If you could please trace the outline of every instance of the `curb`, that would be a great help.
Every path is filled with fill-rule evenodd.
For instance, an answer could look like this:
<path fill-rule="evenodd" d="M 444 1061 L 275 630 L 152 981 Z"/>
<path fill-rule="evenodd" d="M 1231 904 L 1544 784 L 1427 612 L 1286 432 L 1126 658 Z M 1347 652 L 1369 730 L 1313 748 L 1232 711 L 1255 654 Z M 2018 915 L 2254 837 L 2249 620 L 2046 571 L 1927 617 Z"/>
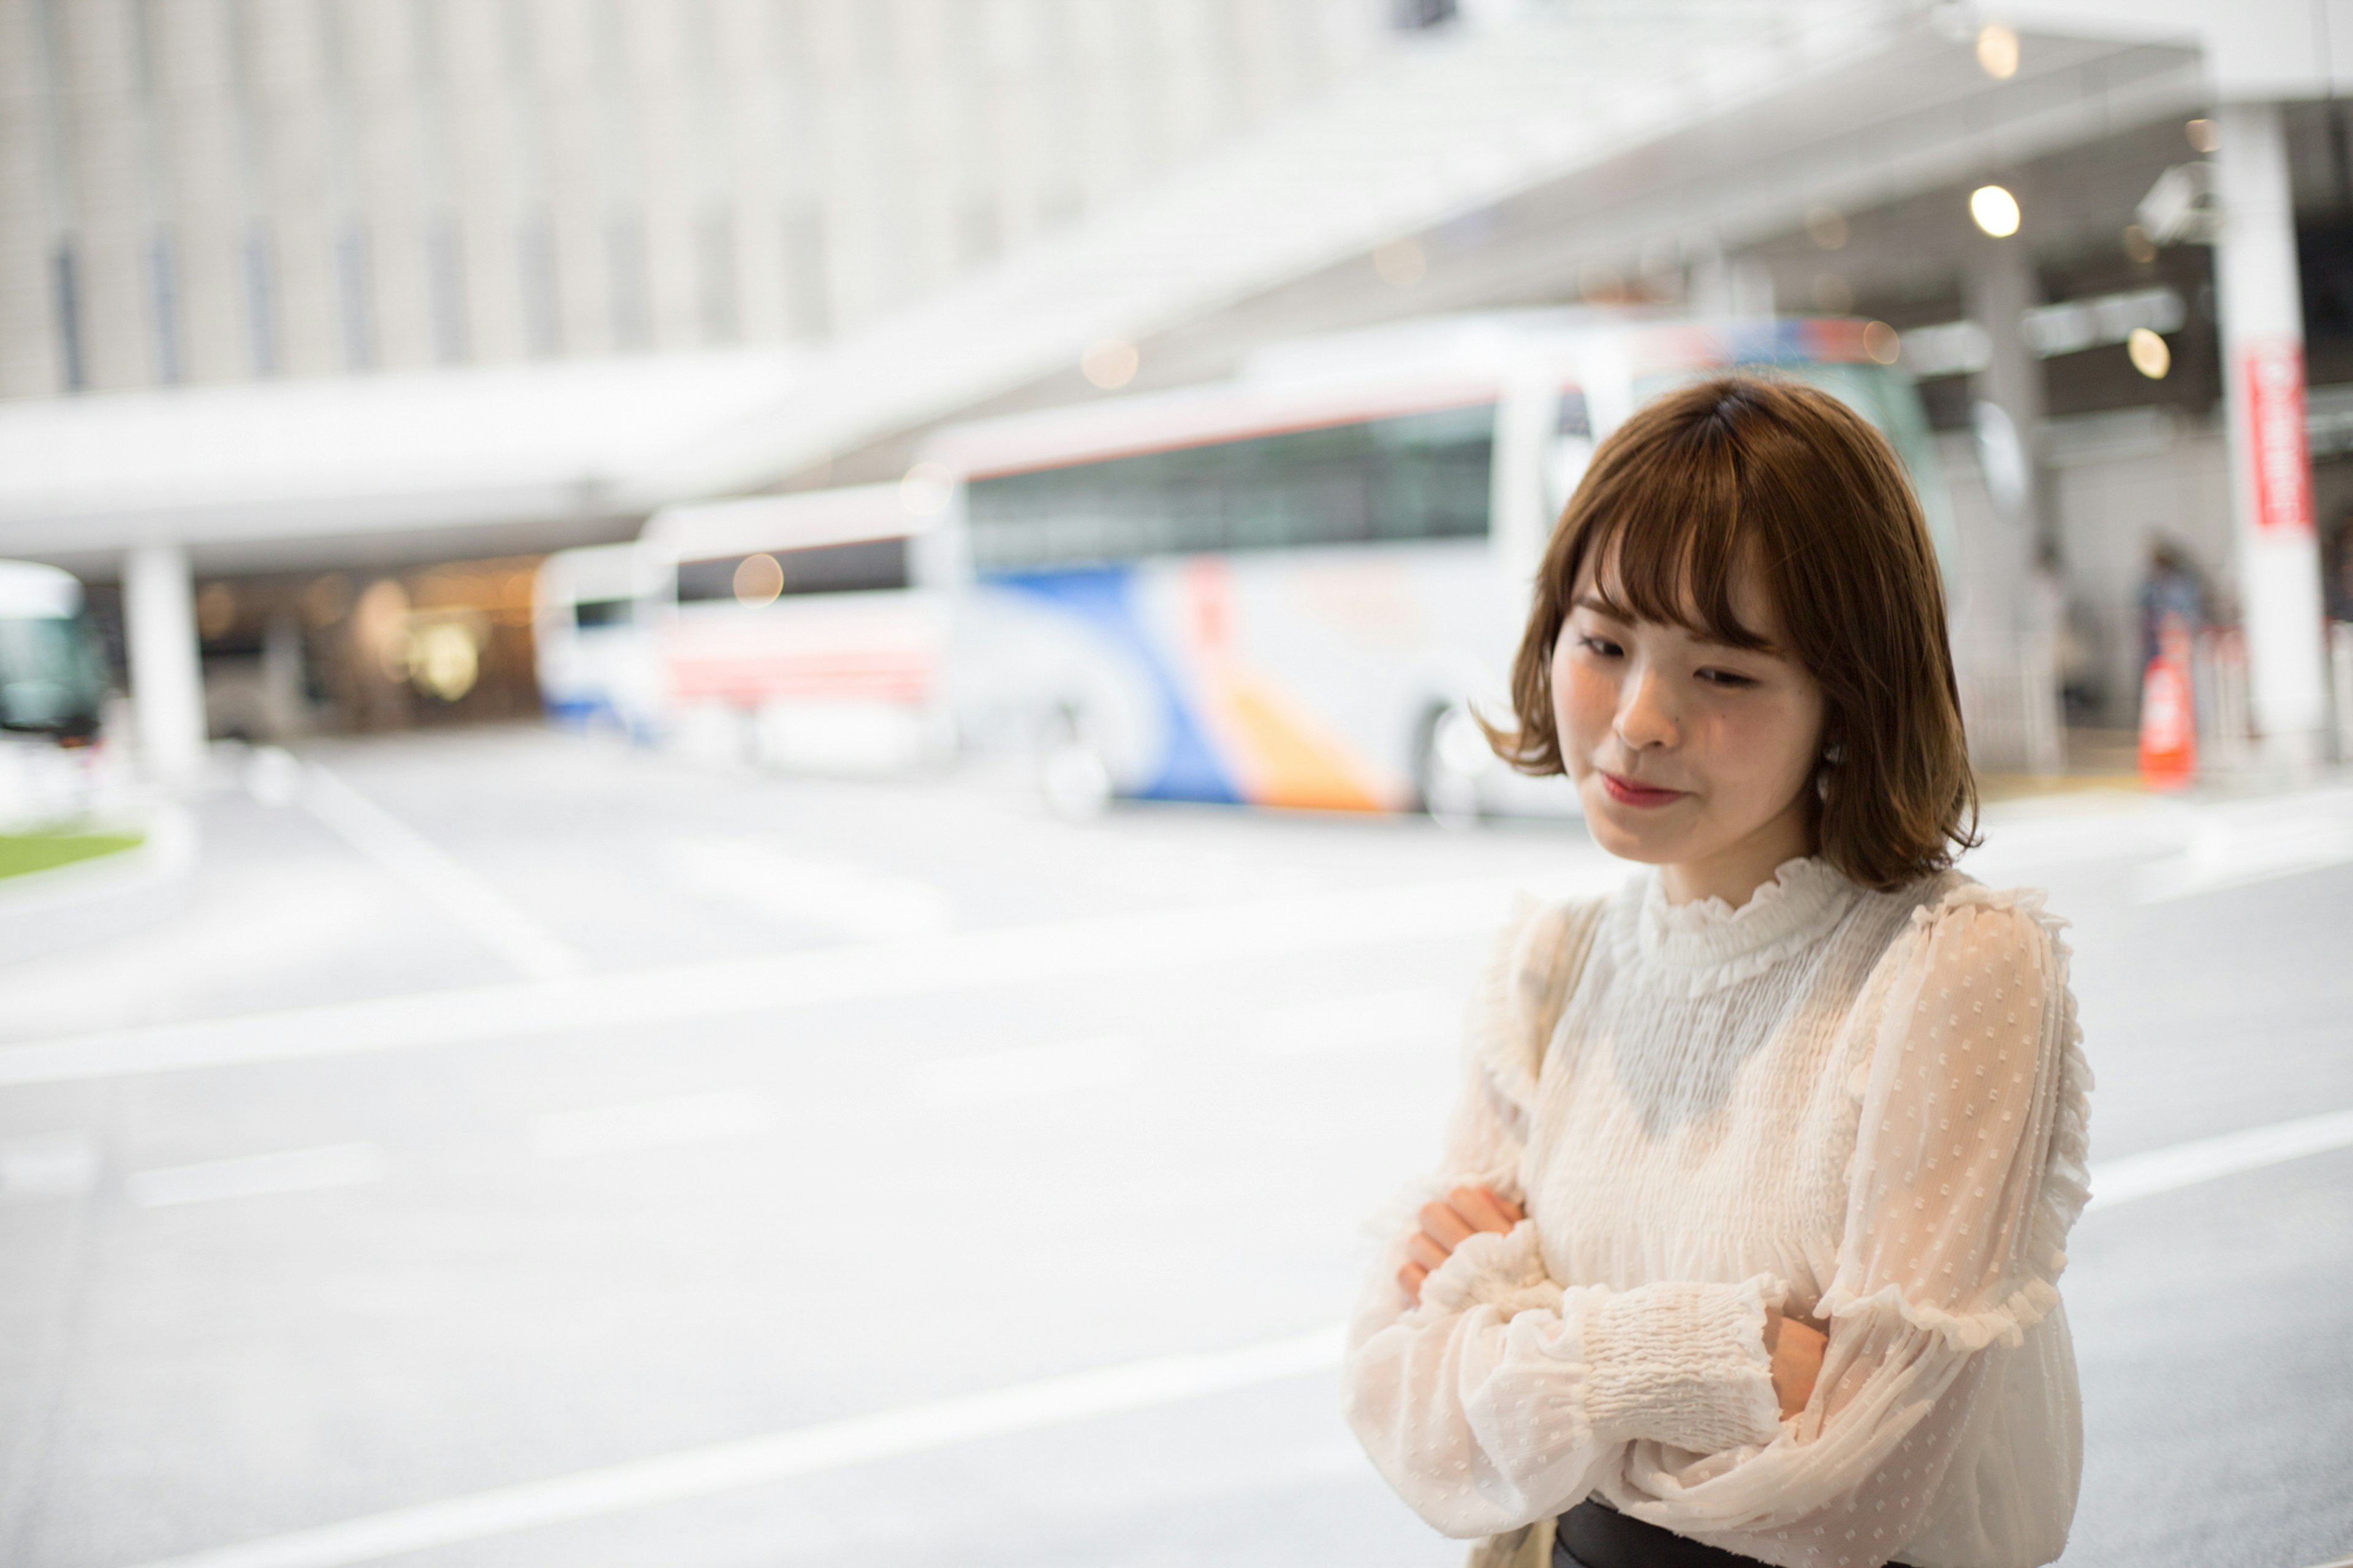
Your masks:
<path fill-rule="evenodd" d="M 114 854 L 0 880 L 0 965 L 123 933 L 176 911 L 185 900 L 189 880 L 198 857 L 198 837 L 192 815 L 178 806 L 159 806 L 151 817 L 145 840 L 136 847 Z"/>

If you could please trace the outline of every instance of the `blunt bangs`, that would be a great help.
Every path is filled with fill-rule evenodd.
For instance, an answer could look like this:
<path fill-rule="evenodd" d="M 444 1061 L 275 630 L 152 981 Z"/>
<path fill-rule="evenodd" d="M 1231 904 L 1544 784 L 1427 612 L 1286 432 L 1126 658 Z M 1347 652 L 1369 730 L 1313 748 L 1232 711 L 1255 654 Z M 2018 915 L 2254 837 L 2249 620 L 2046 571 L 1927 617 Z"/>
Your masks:
<path fill-rule="evenodd" d="M 1572 581 L 1590 563 L 1596 596 L 1619 618 L 1676 626 L 1699 638 L 1741 649 L 1778 652 L 1761 634 L 1740 620 L 1731 603 L 1736 574 L 1745 563 L 1763 564 L 1754 525 L 1744 529 L 1740 465 L 1728 432 L 1704 423 L 1681 431 L 1628 476 L 1608 506 L 1596 508 L 1568 566 Z M 1767 573 L 1767 594 L 1779 588 Z"/>

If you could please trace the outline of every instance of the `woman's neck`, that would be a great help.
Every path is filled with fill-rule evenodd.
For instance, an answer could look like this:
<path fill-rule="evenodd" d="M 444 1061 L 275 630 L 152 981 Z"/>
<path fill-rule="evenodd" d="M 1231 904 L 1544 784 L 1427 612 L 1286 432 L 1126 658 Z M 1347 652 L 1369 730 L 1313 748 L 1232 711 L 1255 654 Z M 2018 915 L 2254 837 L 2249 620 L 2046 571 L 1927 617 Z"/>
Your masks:
<path fill-rule="evenodd" d="M 1772 880 L 1778 867 L 1816 851 L 1810 815 L 1802 800 L 1740 839 L 1699 858 L 1661 864 L 1662 887 L 1670 904 L 1679 904 L 1716 897 L 1735 910 L 1743 907 L 1760 887 Z"/>

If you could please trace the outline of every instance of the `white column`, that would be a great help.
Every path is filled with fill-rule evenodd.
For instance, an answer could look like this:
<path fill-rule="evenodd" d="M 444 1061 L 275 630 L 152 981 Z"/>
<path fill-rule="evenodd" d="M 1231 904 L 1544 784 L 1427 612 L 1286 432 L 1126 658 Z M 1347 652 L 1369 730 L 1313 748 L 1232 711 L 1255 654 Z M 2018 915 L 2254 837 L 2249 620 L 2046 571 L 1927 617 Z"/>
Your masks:
<path fill-rule="evenodd" d="M 2234 512 L 2241 558 L 2253 715 L 2269 762 L 2296 767 L 2316 761 L 2327 717 L 2321 585 L 2304 425 L 2304 338 L 2287 152 L 2280 113 L 2275 104 L 2226 105 L 2220 112 L 2217 181 L 2225 226 L 2216 256 Z"/>
<path fill-rule="evenodd" d="M 125 558 L 123 582 L 126 642 L 141 758 L 151 779 L 169 785 L 193 783 L 202 768 L 206 735 L 205 703 L 194 611 L 192 577 L 185 551 L 175 544 L 138 546 Z"/>

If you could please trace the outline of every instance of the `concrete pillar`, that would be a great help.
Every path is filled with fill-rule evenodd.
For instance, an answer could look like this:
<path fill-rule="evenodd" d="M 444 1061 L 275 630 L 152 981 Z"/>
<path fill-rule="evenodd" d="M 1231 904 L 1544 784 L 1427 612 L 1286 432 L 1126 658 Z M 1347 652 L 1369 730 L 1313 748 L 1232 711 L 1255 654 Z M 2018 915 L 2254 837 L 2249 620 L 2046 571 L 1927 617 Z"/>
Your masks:
<path fill-rule="evenodd" d="M 2007 522 L 2015 526 L 2021 543 L 2013 583 L 2022 582 L 2022 569 L 2042 532 L 2040 511 L 2039 434 L 2044 414 L 2041 362 L 2031 353 L 2020 327 L 2025 311 L 2038 302 L 2039 290 L 2029 255 L 2015 237 L 1980 240 L 1967 279 L 1967 315 L 1984 328 L 1989 341 L 1989 363 L 1973 379 L 1972 391 L 1979 402 L 1992 405 L 2007 421 L 2009 431 L 2000 431 L 2000 421 L 1981 418 L 1978 434 L 1989 489 Z M 2013 463 L 2016 472 L 1996 472 Z M 2013 451 L 2001 449 L 2014 440 Z"/>
<path fill-rule="evenodd" d="M 2287 151 L 2280 112 L 2274 104 L 2226 105 L 2218 114 L 2221 140 L 2216 172 L 2224 229 L 2216 251 L 2227 424 L 2253 720 L 2268 763 L 2299 768 L 2318 760 L 2327 711 L 2320 574 L 2304 424 L 2304 338 Z"/>
<path fill-rule="evenodd" d="M 2017 238 L 1977 238 L 1965 279 L 1967 315 L 1984 330 L 1988 362 L 1973 377 L 1973 424 L 1978 458 L 1990 508 L 1961 530 L 1947 585 L 1954 652 L 1973 754 L 1987 768 L 2048 774 L 2062 764 L 2054 581 L 2041 563 L 2046 533 L 2039 451 L 2044 408 L 2042 369 L 2020 331 L 2022 316 L 2040 298 L 2031 256 Z"/>
<path fill-rule="evenodd" d="M 125 559 L 123 583 L 126 642 L 141 758 L 151 779 L 169 786 L 195 783 L 204 763 L 206 726 L 191 573 L 185 551 L 178 545 L 156 544 L 134 548 Z"/>
<path fill-rule="evenodd" d="M 281 605 L 272 610 L 265 626 L 261 658 L 261 698 L 264 724 L 272 740 L 282 740 L 303 733 L 307 729 L 308 703 L 304 651 L 301 624 L 292 606 Z"/>

